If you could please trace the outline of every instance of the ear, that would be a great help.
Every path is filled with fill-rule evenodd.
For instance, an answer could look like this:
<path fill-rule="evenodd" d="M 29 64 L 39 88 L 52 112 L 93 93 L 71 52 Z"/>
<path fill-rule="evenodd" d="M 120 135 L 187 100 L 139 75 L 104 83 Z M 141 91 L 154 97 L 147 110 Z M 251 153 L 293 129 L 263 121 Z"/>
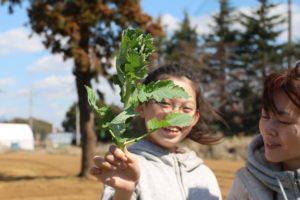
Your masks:
<path fill-rule="evenodd" d="M 193 115 L 193 119 L 191 125 L 194 126 L 196 125 L 201 116 L 200 112 L 199 111 L 197 112 Z"/>
<path fill-rule="evenodd" d="M 135 111 L 140 113 L 140 115 L 138 115 L 142 118 L 144 118 L 144 109 L 143 104 L 139 105 L 138 105 L 135 110 Z"/>

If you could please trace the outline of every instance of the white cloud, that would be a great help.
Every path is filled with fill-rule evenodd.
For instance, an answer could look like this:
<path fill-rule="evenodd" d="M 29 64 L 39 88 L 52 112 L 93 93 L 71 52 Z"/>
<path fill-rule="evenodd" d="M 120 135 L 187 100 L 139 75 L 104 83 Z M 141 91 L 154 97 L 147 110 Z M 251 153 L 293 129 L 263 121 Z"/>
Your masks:
<path fill-rule="evenodd" d="M 14 29 L 4 32 L 0 33 L 0 55 L 7 55 L 21 52 L 28 53 L 38 52 L 44 50 L 45 48 L 43 47 L 41 37 L 34 35 L 31 37 L 29 37 L 30 33 L 28 29 L 21 27 L 19 28 Z"/>
<path fill-rule="evenodd" d="M 300 7 L 297 5 L 293 5 L 292 8 L 292 32 L 293 40 L 298 39 L 299 39 L 298 35 L 300 34 Z M 288 9 L 287 4 L 279 4 L 279 5 L 271 10 L 270 15 L 270 16 L 277 15 L 281 15 L 279 16 L 287 20 L 287 11 Z M 287 41 L 288 35 L 287 37 L 288 31 L 288 23 L 287 21 L 277 27 L 277 30 L 279 30 L 283 31 L 279 37 L 278 36 L 278 41 L 283 42 L 283 41 Z M 255 8 L 245 7 L 241 7 L 237 10 L 245 14 L 250 15 L 251 13 Z"/>
<path fill-rule="evenodd" d="M 29 96 L 30 94 L 30 90 L 28 89 L 21 89 L 17 91 L 16 94 L 18 96 Z"/>
<path fill-rule="evenodd" d="M 172 32 L 179 29 L 180 27 L 180 21 L 175 17 L 169 14 L 163 14 L 161 17 L 161 23 L 164 28 L 165 28 L 166 32 Z"/>
<path fill-rule="evenodd" d="M 75 101 L 76 95 L 75 82 L 75 78 L 72 74 L 67 76 L 51 76 L 47 77 L 44 79 L 37 81 L 33 83 L 33 94 L 41 95 L 47 98 L 56 99 L 74 99 Z"/>
<path fill-rule="evenodd" d="M 30 92 L 31 92 L 32 104 L 31 112 L 34 117 L 39 119 L 43 119 L 54 124 L 54 126 L 61 128 L 61 123 L 64 118 L 67 111 L 73 102 L 77 101 L 77 93 L 75 85 L 75 78 L 72 74 L 67 76 L 50 76 L 35 82 L 32 84 L 31 89 L 21 89 L 14 94 L 18 96 L 28 97 L 26 98 L 17 98 L 22 102 L 24 102 L 21 107 L 17 106 L 18 109 L 15 109 L 11 115 L 16 116 L 28 117 L 29 113 L 28 109 L 29 99 Z M 119 98 L 119 90 L 117 87 L 116 91 L 113 91 L 105 78 L 101 77 L 99 79 L 100 83 L 96 84 L 93 80 L 92 82 L 95 87 L 98 87 L 101 91 L 105 93 L 105 98 L 107 103 L 121 106 Z M 0 112 L 0 116 L 10 117 L 11 116 L 4 112 Z M 15 103 L 14 103 L 14 105 L 20 105 Z"/>
<path fill-rule="evenodd" d="M 286 4 L 280 4 L 280 5 L 273 9 L 271 13 L 270 12 L 271 17 L 273 15 L 280 15 L 282 18 L 287 19 L 287 9 L 288 9 Z M 287 34 L 288 36 L 288 23 L 286 20 L 286 22 L 282 24 L 279 27 L 278 25 L 278 30 L 283 31 L 278 38 L 279 41 L 287 41 L 288 38 Z"/>
<path fill-rule="evenodd" d="M 208 34 L 210 31 L 209 25 L 212 24 L 213 21 L 211 17 L 209 16 L 199 16 L 197 17 L 193 17 L 190 19 L 191 25 L 192 27 L 196 27 L 196 30 L 198 34 Z"/>
<path fill-rule="evenodd" d="M 34 83 L 33 84 L 34 87 L 38 89 L 60 89 L 57 87 L 69 88 L 70 86 L 75 84 L 74 80 L 74 76 L 73 75 L 70 75 L 66 76 L 52 76 L 46 77 L 46 78 L 39 81 L 37 81 Z"/>
<path fill-rule="evenodd" d="M 298 5 L 294 5 L 292 8 L 293 17 L 292 20 L 292 35 L 294 40 L 299 40 L 300 38 L 300 10 L 300 6 Z"/>
<path fill-rule="evenodd" d="M 257 7 L 247 7 L 243 6 L 235 9 L 235 13 L 239 13 L 238 12 L 242 13 L 246 15 L 251 15 L 253 11 L 254 12 L 256 8 Z"/>
<path fill-rule="evenodd" d="M 105 78 L 100 76 L 99 79 L 99 83 L 93 83 L 93 85 L 96 84 L 96 88 L 97 88 L 102 92 L 104 93 L 105 97 L 104 97 L 107 104 L 112 104 L 120 106 L 122 106 L 122 103 L 120 101 L 120 95 L 119 97 L 120 88 L 118 86 L 114 87 L 114 91 L 111 87 L 108 82 Z"/>
<path fill-rule="evenodd" d="M 0 88 L 4 88 L 10 86 L 12 86 L 16 84 L 16 80 L 12 78 L 3 78 L 1 79 L 0 80 Z"/>
<path fill-rule="evenodd" d="M 208 34 L 212 32 L 212 30 L 210 26 L 215 26 L 215 23 L 213 17 L 213 16 L 218 13 L 214 12 L 210 13 L 212 14 L 207 15 L 190 17 L 190 19 L 192 27 L 195 27 L 196 25 L 196 30 L 198 34 Z M 240 7 L 235 9 L 234 13 L 232 13 L 232 15 L 237 16 L 241 13 L 248 15 L 251 15 L 255 8 L 251 7 Z M 234 29 L 243 30 L 243 27 L 237 22 L 236 22 L 232 24 L 232 28 Z"/>
<path fill-rule="evenodd" d="M 55 55 L 48 55 L 41 58 L 27 68 L 28 71 L 33 72 L 53 73 L 66 72 L 71 72 L 71 70 L 73 66 L 73 61 L 71 60 L 64 61 L 62 55 L 57 54 Z"/>
<path fill-rule="evenodd" d="M 212 16 L 216 13 L 214 12 L 208 15 L 190 17 L 191 26 L 196 28 L 197 34 L 207 34 L 211 32 L 211 28 L 208 26 L 214 24 Z M 299 5 L 292 5 L 292 32 L 293 40 L 299 39 L 300 31 L 300 9 Z M 180 20 L 173 16 L 169 14 L 163 14 L 161 17 L 161 21 L 162 25 L 166 27 L 166 31 L 169 33 L 179 29 L 180 25 Z M 286 18 L 287 16 L 287 4 L 280 4 L 272 10 L 271 15 L 276 15 L 278 14 Z M 278 41 L 287 41 L 287 34 L 288 28 L 287 21 L 280 26 L 276 28 L 284 32 L 279 36 Z M 255 7 L 240 7 L 236 9 L 234 14 L 243 13 L 247 15 L 251 15 L 252 11 L 256 9 Z M 242 30 L 242 26 L 237 23 L 233 24 L 233 28 L 237 29 Z"/>
<path fill-rule="evenodd" d="M 190 22 L 192 27 L 196 27 L 196 30 L 198 34 L 208 33 L 209 31 L 208 24 L 211 24 L 212 22 L 212 21 L 211 17 L 207 15 L 208 16 L 202 16 L 190 17 Z M 176 31 L 180 28 L 180 24 L 182 23 L 179 19 L 169 14 L 165 14 L 161 15 L 161 23 L 167 33 L 172 33 L 170 32 Z"/>

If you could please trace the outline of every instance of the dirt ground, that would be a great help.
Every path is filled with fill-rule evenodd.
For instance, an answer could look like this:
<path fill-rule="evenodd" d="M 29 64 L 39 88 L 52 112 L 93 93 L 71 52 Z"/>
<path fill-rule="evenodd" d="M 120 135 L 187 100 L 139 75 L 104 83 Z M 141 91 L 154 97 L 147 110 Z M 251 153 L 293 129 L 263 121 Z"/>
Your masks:
<path fill-rule="evenodd" d="M 3 200 L 93 200 L 99 199 L 102 189 L 102 185 L 98 180 L 81 179 L 76 177 L 80 169 L 80 155 L 76 154 L 72 155 L 68 154 L 58 154 L 21 152 L 0 153 L 0 199 Z M 225 198 L 233 179 L 233 173 L 244 164 L 242 161 L 218 160 L 205 160 L 205 162 L 215 173 L 218 179 L 222 192 L 223 196 Z"/>

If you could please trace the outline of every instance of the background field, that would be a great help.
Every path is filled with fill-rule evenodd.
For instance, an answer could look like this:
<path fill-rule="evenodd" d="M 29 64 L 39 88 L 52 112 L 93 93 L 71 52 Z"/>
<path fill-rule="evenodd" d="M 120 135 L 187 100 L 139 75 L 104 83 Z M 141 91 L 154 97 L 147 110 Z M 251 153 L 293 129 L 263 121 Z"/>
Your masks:
<path fill-rule="evenodd" d="M 0 154 L 0 199 L 3 200 L 87 200 L 99 199 L 102 189 L 102 185 L 98 180 L 82 179 L 76 177 L 80 169 L 80 149 L 72 147 L 58 150 L 39 150 L 35 152 L 8 152 Z M 218 179 L 224 198 L 226 196 L 233 179 L 233 174 L 238 168 L 243 166 L 244 161 L 238 160 L 223 160 L 205 159 L 205 163 L 214 171 Z"/>

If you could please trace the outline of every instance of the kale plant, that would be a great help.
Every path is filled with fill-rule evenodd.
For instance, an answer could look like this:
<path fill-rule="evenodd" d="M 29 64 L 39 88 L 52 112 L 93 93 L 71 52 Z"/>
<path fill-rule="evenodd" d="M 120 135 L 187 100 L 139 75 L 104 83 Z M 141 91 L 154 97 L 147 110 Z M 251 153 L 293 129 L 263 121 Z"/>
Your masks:
<path fill-rule="evenodd" d="M 104 106 L 99 108 L 96 104 L 96 99 L 94 91 L 90 87 L 85 86 L 88 93 L 88 101 L 90 105 L 100 117 L 100 128 L 105 131 L 110 133 L 115 144 L 122 149 L 127 145 L 133 143 L 142 139 L 161 128 L 171 126 L 187 126 L 191 123 L 192 117 L 189 115 L 182 113 L 170 113 L 162 120 L 152 119 L 147 122 L 147 128 L 150 131 L 139 137 L 133 139 L 133 133 L 129 125 L 131 120 L 140 114 L 136 110 L 137 106 L 152 99 L 160 103 L 163 99 L 170 98 L 188 98 L 189 96 L 184 90 L 184 89 L 176 85 L 170 80 L 161 80 L 145 85 L 140 83 L 142 79 L 146 78 L 148 71 L 147 67 L 148 63 L 147 58 L 154 52 L 153 43 L 153 37 L 149 34 L 143 34 L 143 32 L 139 30 L 124 30 L 122 36 L 121 45 L 116 58 L 116 69 L 117 73 L 113 77 L 113 82 L 120 87 L 120 93 L 121 101 L 123 104 L 123 112 L 115 116 L 112 110 L 109 106 Z"/>

